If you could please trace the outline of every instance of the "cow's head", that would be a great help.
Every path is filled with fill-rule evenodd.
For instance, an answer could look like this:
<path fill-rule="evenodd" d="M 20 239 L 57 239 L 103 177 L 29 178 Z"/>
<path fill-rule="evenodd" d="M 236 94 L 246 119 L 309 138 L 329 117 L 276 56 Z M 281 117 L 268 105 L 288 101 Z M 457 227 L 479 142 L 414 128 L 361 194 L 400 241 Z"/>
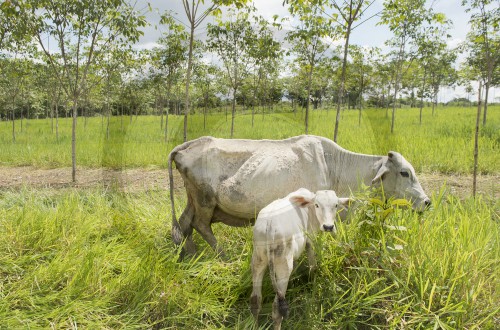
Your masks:
<path fill-rule="evenodd" d="M 338 211 L 342 206 L 347 207 L 349 202 L 349 198 L 339 198 L 333 190 L 322 190 L 315 193 L 315 194 L 308 191 L 305 193 L 299 190 L 298 193 L 290 197 L 290 201 L 302 207 L 310 207 L 314 212 L 319 223 L 320 230 L 336 233 L 336 227 L 335 223 Z"/>
<path fill-rule="evenodd" d="M 423 190 L 415 173 L 413 166 L 400 154 L 391 150 L 387 157 L 383 157 L 377 164 L 378 169 L 376 174 L 372 181 L 372 185 L 377 185 L 382 183 L 384 192 L 387 197 L 405 198 L 411 201 L 413 210 L 422 211 L 432 204 L 430 200 Z"/>

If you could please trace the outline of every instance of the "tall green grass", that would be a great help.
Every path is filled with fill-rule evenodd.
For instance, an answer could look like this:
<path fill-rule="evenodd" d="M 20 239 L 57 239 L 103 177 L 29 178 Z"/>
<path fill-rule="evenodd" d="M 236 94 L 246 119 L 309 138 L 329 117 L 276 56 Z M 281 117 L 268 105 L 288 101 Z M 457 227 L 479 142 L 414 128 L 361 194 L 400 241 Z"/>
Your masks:
<path fill-rule="evenodd" d="M 248 302 L 251 290 L 250 260 L 252 251 L 251 229 L 214 225 L 214 232 L 230 260 L 220 260 L 200 237 L 194 234 L 201 253 L 190 259 L 178 262 L 178 252 L 170 237 L 171 223 L 169 201 L 163 190 L 124 194 L 109 187 L 84 190 L 68 189 L 56 190 L 40 189 L 0 190 L 0 329 L 62 328 L 113 329 L 246 329 L 254 325 Z M 321 235 L 316 245 L 320 268 L 311 275 L 302 261 L 292 276 L 287 294 L 292 314 L 284 323 L 285 328 L 383 329 L 500 329 L 500 214 L 498 201 L 485 198 L 459 200 L 452 195 L 444 196 L 444 191 L 432 197 L 434 208 L 421 215 L 397 207 L 397 201 L 388 204 L 359 195 L 359 205 L 350 222 L 340 225 L 337 236 Z M 356 111 L 343 111 L 338 144 L 357 153 L 384 154 L 390 150 L 400 151 L 420 172 L 471 173 L 474 111 L 468 108 L 439 108 L 434 116 L 425 108 L 422 126 L 415 110 L 397 110 L 395 134 L 389 133 L 390 123 L 383 110 L 364 110 L 360 126 Z M 156 116 L 112 118 L 109 140 L 101 118 L 80 119 L 78 127 L 78 164 L 90 167 L 165 167 L 168 152 L 182 141 L 182 117 L 170 116 L 167 143 Z M 70 121 L 61 120 L 59 141 L 51 131 L 50 120 L 25 121 L 21 132 L 18 127 L 16 142 L 12 142 L 10 123 L 0 123 L 0 165 L 32 165 L 40 167 L 70 166 Z M 256 115 L 253 128 L 250 115 L 238 115 L 235 124 L 235 138 L 281 138 L 304 133 L 303 116 L 299 113 Z M 481 130 L 479 163 L 482 173 L 499 173 L 500 120 L 497 107 L 491 107 L 488 125 Z M 189 139 L 204 135 L 229 137 L 230 121 L 220 114 L 208 116 L 207 128 L 203 129 L 203 117 L 195 114 L 189 118 Z M 309 133 L 333 138 L 334 111 L 319 110 L 312 113 Z M 273 291 L 266 275 L 261 328 L 269 328 Z M 186 201 L 180 193 L 175 204 L 179 215 Z"/>
<path fill-rule="evenodd" d="M 0 195 L 0 329 L 61 328 L 114 329 L 246 329 L 254 325 L 248 303 L 251 290 L 250 260 L 252 251 L 251 228 L 236 228 L 220 225 L 214 226 L 215 234 L 230 258 L 225 261 L 218 259 L 197 234 L 195 238 L 201 252 L 196 256 L 178 263 L 178 254 L 170 238 L 170 216 L 168 200 L 162 191 L 127 194 L 105 190 L 32 190 L 27 188 L 20 191 L 2 191 Z M 292 276 L 287 294 L 291 309 L 290 318 L 284 321 L 286 329 L 375 329 L 498 329 L 500 325 L 500 222 L 497 204 L 481 199 L 460 200 L 440 195 L 433 197 L 434 209 L 419 214 L 360 196 L 360 206 L 354 212 L 352 220 L 339 226 L 339 233 L 335 236 L 324 234 L 320 236 L 315 247 L 318 255 L 319 268 L 312 274 L 300 264 Z M 273 297 L 270 281 L 266 275 L 264 285 L 264 301 L 260 325 L 263 330 L 272 326 L 270 314 Z M 177 199 L 179 207 L 185 202 Z"/>
<path fill-rule="evenodd" d="M 422 125 L 419 121 L 418 109 L 397 109 L 395 132 L 390 134 L 390 118 L 386 117 L 384 109 L 362 111 L 361 124 L 358 124 L 358 111 L 344 111 L 341 116 L 338 143 L 345 148 L 357 152 L 372 154 L 385 154 L 390 150 L 399 151 L 411 162 L 418 171 L 452 173 L 471 173 L 473 164 L 473 152 L 475 113 L 474 108 L 445 107 L 437 109 L 433 116 L 430 108 L 424 108 Z M 114 117 L 111 121 L 109 139 L 106 135 L 106 120 L 101 118 L 78 119 L 77 162 L 79 166 L 120 168 L 141 167 L 165 167 L 168 152 L 183 140 L 183 117 L 170 116 L 166 138 L 160 126 L 160 116 L 141 116 L 137 117 Z M 51 129 L 50 119 L 24 121 L 23 131 L 17 123 L 16 143 L 12 141 L 11 123 L 6 122 L 0 123 L 0 166 L 31 165 L 38 167 L 58 167 L 71 165 L 71 123 L 69 119 L 60 119 L 60 131 L 58 141 Z M 237 116 L 235 122 L 235 138 L 269 139 L 280 139 L 304 133 L 303 111 L 296 114 L 288 113 L 256 114 L 252 128 L 252 117 L 249 112 Z M 500 108 L 492 105 L 489 109 L 489 123 L 481 129 L 479 145 L 479 170 L 483 173 L 498 173 L 500 169 Z M 205 129 L 203 116 L 194 114 L 188 118 L 188 138 L 192 139 L 204 135 L 229 138 L 231 120 L 223 114 L 208 115 Z M 335 119 L 335 111 L 323 109 L 311 112 L 309 133 L 332 138 Z"/>

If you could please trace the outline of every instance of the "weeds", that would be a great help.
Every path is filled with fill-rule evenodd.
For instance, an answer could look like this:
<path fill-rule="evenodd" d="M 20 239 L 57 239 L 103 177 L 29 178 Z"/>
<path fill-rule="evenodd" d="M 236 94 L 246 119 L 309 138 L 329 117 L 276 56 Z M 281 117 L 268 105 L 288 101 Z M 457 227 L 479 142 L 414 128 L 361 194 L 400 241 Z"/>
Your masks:
<path fill-rule="evenodd" d="M 194 257 L 178 263 L 178 251 L 171 241 L 168 202 L 162 192 L 119 194 L 96 190 L 79 191 L 69 190 L 59 194 L 48 191 L 24 189 L 18 192 L 2 192 L 0 200 L 0 272 L 0 318 L 5 328 L 139 328 L 246 329 L 254 323 L 247 303 L 251 289 L 250 257 L 251 253 L 251 228 L 214 227 L 214 231 L 230 257 L 229 262 L 218 259 L 204 241 L 195 234 L 195 239 L 202 250 Z M 287 294 L 292 312 L 283 325 L 287 328 L 301 328 L 306 324 L 309 329 L 337 328 L 406 328 L 419 329 L 436 328 L 449 329 L 468 328 L 493 329 L 499 327 L 499 288 L 500 232 L 491 203 L 480 199 L 462 201 L 449 197 L 434 198 L 434 209 L 418 214 L 401 206 L 398 200 L 384 202 L 358 195 L 359 207 L 354 211 L 350 221 L 341 224 L 337 235 L 321 235 L 316 246 L 319 264 L 318 270 L 313 275 L 299 266 L 292 276 Z M 262 328 L 271 326 L 270 314 L 273 294 L 268 280 L 264 285 Z"/>

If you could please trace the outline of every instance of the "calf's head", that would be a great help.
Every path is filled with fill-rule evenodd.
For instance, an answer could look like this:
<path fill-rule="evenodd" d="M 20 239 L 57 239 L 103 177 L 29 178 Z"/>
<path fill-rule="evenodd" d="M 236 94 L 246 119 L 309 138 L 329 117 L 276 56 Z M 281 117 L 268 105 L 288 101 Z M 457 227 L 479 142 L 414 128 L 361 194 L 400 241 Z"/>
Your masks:
<path fill-rule="evenodd" d="M 413 167 L 401 154 L 390 150 L 387 157 L 383 157 L 377 164 L 379 167 L 377 172 L 372 181 L 372 185 L 382 184 L 386 196 L 388 197 L 405 198 L 411 200 L 413 210 L 422 211 L 432 203 L 421 187 Z"/>
<path fill-rule="evenodd" d="M 336 233 L 336 227 L 335 223 L 337 215 L 337 212 L 342 206 L 347 207 L 349 202 L 349 198 L 339 198 L 333 190 L 322 190 L 315 193 L 310 192 L 304 189 L 305 190 L 300 190 L 289 198 L 291 202 L 302 207 L 306 207 L 310 208 L 310 212 L 313 212 L 319 224 L 319 230 Z"/>

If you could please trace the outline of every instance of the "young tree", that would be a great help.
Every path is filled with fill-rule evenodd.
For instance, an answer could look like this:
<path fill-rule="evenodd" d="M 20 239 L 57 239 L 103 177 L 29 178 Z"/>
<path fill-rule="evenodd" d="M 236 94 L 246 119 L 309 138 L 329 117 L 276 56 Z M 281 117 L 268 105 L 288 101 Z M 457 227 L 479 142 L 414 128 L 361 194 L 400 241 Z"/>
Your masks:
<path fill-rule="evenodd" d="M 221 74 L 220 69 L 216 65 L 212 64 L 208 64 L 202 62 L 195 64 L 193 72 L 194 74 L 193 76 L 195 84 L 201 95 L 201 102 L 199 102 L 203 105 L 203 109 L 204 119 L 203 128 L 206 129 L 206 122 L 208 111 L 209 106 L 215 106 L 212 103 L 213 98 L 218 91 L 217 77 Z"/>
<path fill-rule="evenodd" d="M 160 110 L 165 103 L 166 107 L 166 121 L 164 130 L 165 140 L 167 136 L 169 104 L 170 104 L 172 87 L 180 80 L 182 69 L 185 65 L 187 56 L 188 48 L 187 42 L 188 40 L 188 35 L 183 26 L 175 21 L 171 13 L 167 12 L 161 16 L 161 24 L 165 25 L 167 29 L 163 32 L 159 42 L 160 47 L 153 49 L 151 53 L 152 67 L 153 75 L 155 75 L 161 80 L 163 80 L 163 84 L 157 85 L 160 98 L 159 99 Z M 166 81 L 165 99 L 164 100 L 161 86 L 165 84 Z M 163 110 L 161 110 L 161 126 L 163 130 Z"/>
<path fill-rule="evenodd" d="M 324 15 L 324 6 L 314 1 L 308 2 L 297 0 L 288 0 L 290 13 L 298 18 L 299 22 L 298 26 L 288 33 L 287 38 L 292 44 L 293 52 L 297 55 L 297 59 L 302 66 L 306 67 L 307 73 L 307 93 L 305 123 L 305 133 L 308 134 L 309 128 L 309 117 L 311 93 L 314 70 L 316 66 L 329 48 L 329 45 L 325 42 L 325 38 L 332 35 L 333 27 L 332 20 Z"/>
<path fill-rule="evenodd" d="M 456 72 L 454 68 L 453 69 L 453 64 L 456 60 L 457 54 L 454 52 L 450 52 L 446 49 L 437 50 L 437 52 L 433 55 L 435 56 L 429 64 L 429 85 L 430 85 L 433 103 L 432 111 L 432 115 L 434 115 L 435 107 L 437 104 L 437 100 L 438 94 L 440 87 L 446 85 L 450 85 L 456 82 Z"/>
<path fill-rule="evenodd" d="M 72 107 L 72 181 L 76 182 L 76 132 L 78 104 L 80 98 L 87 87 L 87 76 L 90 68 L 95 62 L 97 53 L 105 53 L 112 42 L 123 44 L 136 42 L 141 34 L 140 28 L 146 25 L 145 18 L 139 15 L 126 0 L 103 0 L 98 2 L 90 0 L 19 0 L 19 14 L 30 28 L 26 33 L 32 35 L 42 49 L 51 69 L 60 81 L 65 81 L 62 85 Z"/>
<path fill-rule="evenodd" d="M 353 29 L 353 25 L 361 16 L 365 8 L 371 5 L 375 1 L 361 0 L 353 0 L 343 1 L 342 6 L 334 0 L 330 3 L 337 11 L 342 19 L 342 22 L 340 26 L 340 31 L 344 39 L 344 54 L 343 58 L 341 76 L 338 95 L 340 96 L 337 104 L 337 108 L 334 132 L 334 141 L 337 141 L 338 132 L 340 117 L 340 110 L 342 102 L 342 98 L 344 94 L 346 77 L 347 64 L 347 60 L 349 48 L 350 35 Z"/>
<path fill-rule="evenodd" d="M 384 3 L 384 9 L 381 16 L 381 24 L 386 24 L 394 34 L 394 38 L 387 42 L 387 44 L 397 49 L 396 54 L 394 80 L 394 88 L 392 112 L 391 127 L 391 133 L 394 132 L 394 128 L 396 104 L 400 87 L 403 70 L 403 64 L 408 57 L 407 47 L 410 41 L 416 40 L 418 32 L 424 23 L 431 24 L 444 23 L 445 18 L 443 14 L 436 14 L 430 9 L 425 8 L 426 0 L 389 0 Z"/>
<path fill-rule="evenodd" d="M 256 25 L 255 38 L 249 40 L 249 47 L 248 54 L 252 61 L 254 72 L 252 82 L 252 128 L 254 125 L 254 108 L 257 103 L 257 97 L 260 91 L 269 92 L 269 89 L 263 89 L 262 86 L 272 76 L 278 73 L 283 55 L 283 51 L 280 43 L 274 40 L 269 22 L 261 17 L 256 17 L 255 20 Z M 263 114 L 264 114 L 264 101 L 267 97 L 262 92 L 260 96 Z"/>
<path fill-rule="evenodd" d="M 478 165 L 479 143 L 479 133 L 481 113 L 481 107 L 482 99 L 481 95 L 482 89 L 482 83 L 483 82 L 479 81 L 477 111 L 475 127 L 474 147 L 474 151 L 473 156 L 474 156 L 473 171 L 473 197 L 475 198 L 476 194 L 477 174 Z"/>
<path fill-rule="evenodd" d="M 436 97 L 441 82 L 435 79 L 439 77 L 445 78 L 439 72 L 443 73 L 450 72 L 452 63 L 456 58 L 447 48 L 446 39 L 450 37 L 447 32 L 451 24 L 448 20 L 443 20 L 443 24 L 439 25 L 426 26 L 417 32 L 415 39 L 416 51 L 416 61 L 421 70 L 422 76 L 422 80 L 418 90 L 418 95 L 420 98 L 420 125 L 422 122 L 422 110 L 425 97 L 431 94 L 429 88 L 429 76 L 431 76 L 434 83 L 434 87 L 438 88 L 434 89 Z"/>
<path fill-rule="evenodd" d="M 248 12 L 233 13 L 234 21 L 230 19 L 226 21 L 218 20 L 218 24 L 208 24 L 208 48 L 216 53 L 221 59 L 226 70 L 226 72 L 232 92 L 232 98 L 231 139 L 234 133 L 234 122 L 236 110 L 236 99 L 238 91 L 242 83 L 249 72 L 250 61 L 248 59 L 250 40 L 256 39 L 255 33 L 250 23 Z"/>
<path fill-rule="evenodd" d="M 358 125 L 361 125 L 361 120 L 364 97 L 364 93 L 371 83 L 373 76 L 373 70 L 375 62 L 375 58 L 377 57 L 379 49 L 375 48 L 369 48 L 352 45 L 350 51 L 352 59 L 352 65 L 348 71 L 351 85 L 349 89 L 354 98 L 353 102 L 357 105 L 359 113 L 358 118 Z"/>
<path fill-rule="evenodd" d="M 221 14 L 221 6 L 227 6 L 233 4 L 238 8 L 240 8 L 246 4 L 249 0 L 212 0 L 211 4 L 199 13 L 200 6 L 204 8 L 205 0 L 182 0 L 182 1 L 189 24 L 189 37 L 188 60 L 187 70 L 186 74 L 185 93 L 184 132 L 184 141 L 187 141 L 187 126 L 190 100 L 189 95 L 191 77 L 193 64 L 194 36 L 196 29 L 202 24 L 206 17 L 212 14 Z"/>
<path fill-rule="evenodd" d="M 480 71 L 484 83 L 485 93 L 484 98 L 483 125 L 486 125 L 489 91 L 492 84 L 493 76 L 495 70 L 500 64 L 500 29 L 500 0 L 462 0 L 462 6 L 466 6 L 466 12 L 472 12 L 469 22 L 471 26 L 471 31 L 467 34 L 466 49 L 470 51 L 467 60 L 471 66 L 477 67 Z"/>
<path fill-rule="evenodd" d="M 25 67 L 25 63 L 16 56 L 15 57 L 2 60 L 0 64 L 2 68 L 2 74 L 0 77 L 0 84 L 2 91 L 3 104 L 5 104 L 5 114 L 6 118 L 10 118 L 12 122 L 12 142 L 16 142 L 16 129 L 15 125 L 16 121 L 16 110 L 18 106 L 18 99 L 24 84 L 24 80 L 26 79 L 27 71 Z"/>

